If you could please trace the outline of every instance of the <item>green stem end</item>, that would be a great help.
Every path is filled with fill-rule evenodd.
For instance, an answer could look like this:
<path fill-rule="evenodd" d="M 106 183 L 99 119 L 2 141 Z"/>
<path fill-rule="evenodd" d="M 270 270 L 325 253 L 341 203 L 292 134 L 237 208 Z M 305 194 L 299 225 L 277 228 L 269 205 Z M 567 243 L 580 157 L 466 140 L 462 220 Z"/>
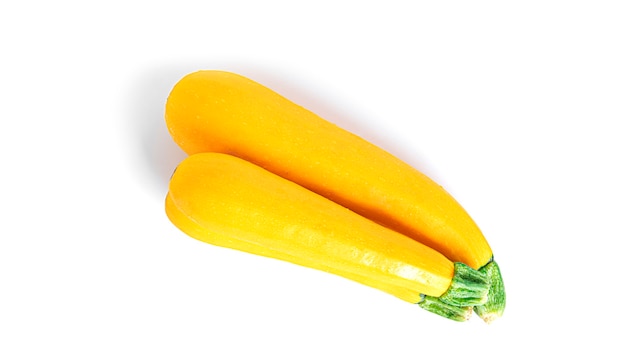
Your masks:
<path fill-rule="evenodd" d="M 502 316 L 506 305 L 506 298 L 504 285 L 501 273 L 498 265 L 494 260 L 479 269 L 489 280 L 489 284 L 490 284 L 487 301 L 481 305 L 477 305 L 473 307 L 475 313 L 483 320 L 488 323 L 490 323 Z"/>
<path fill-rule="evenodd" d="M 454 275 L 450 286 L 446 292 L 439 297 L 442 301 L 450 305 L 461 307 L 472 307 L 486 303 L 488 300 L 488 293 L 490 289 L 490 281 L 485 272 L 476 270 L 460 262 L 454 263 Z"/>
<path fill-rule="evenodd" d="M 450 286 L 446 292 L 439 297 L 426 296 L 417 304 L 422 308 L 439 315 L 455 321 L 467 321 L 470 317 L 472 312 L 472 308 L 483 304 L 488 301 L 488 293 L 490 289 L 490 281 L 485 272 L 476 270 L 462 263 L 458 262 L 454 264 L 454 275 Z"/>

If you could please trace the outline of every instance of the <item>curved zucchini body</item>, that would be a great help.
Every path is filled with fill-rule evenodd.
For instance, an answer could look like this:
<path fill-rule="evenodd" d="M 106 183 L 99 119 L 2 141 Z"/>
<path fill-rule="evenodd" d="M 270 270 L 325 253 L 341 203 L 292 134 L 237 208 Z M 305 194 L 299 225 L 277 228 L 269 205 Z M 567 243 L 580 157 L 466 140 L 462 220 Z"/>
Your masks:
<path fill-rule="evenodd" d="M 186 153 L 215 152 L 231 154 L 261 166 L 272 172 L 318 193 L 372 220 L 379 222 L 439 251 L 453 261 L 464 263 L 475 269 L 481 268 L 492 259 L 492 251 L 481 231 L 465 210 L 444 189 L 422 173 L 385 151 L 357 136 L 325 120 L 258 83 L 236 74 L 220 71 L 199 71 L 187 75 L 176 84 L 168 97 L 165 116 L 168 128 L 174 140 Z"/>

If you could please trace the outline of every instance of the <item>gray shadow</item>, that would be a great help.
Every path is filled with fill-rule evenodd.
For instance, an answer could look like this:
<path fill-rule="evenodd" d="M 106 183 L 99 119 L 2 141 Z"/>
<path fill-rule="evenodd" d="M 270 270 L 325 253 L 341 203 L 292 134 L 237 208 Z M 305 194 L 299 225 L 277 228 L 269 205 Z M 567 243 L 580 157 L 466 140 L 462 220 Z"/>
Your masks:
<path fill-rule="evenodd" d="M 149 189 L 160 198 L 164 198 L 167 191 L 169 178 L 176 167 L 187 155 L 175 144 L 168 132 L 165 122 L 164 115 L 165 103 L 172 86 L 187 72 L 188 66 L 161 66 L 146 70 L 135 78 L 129 93 L 127 106 L 129 121 L 131 155 L 129 155 L 133 170 L 137 172 L 143 187 Z"/>

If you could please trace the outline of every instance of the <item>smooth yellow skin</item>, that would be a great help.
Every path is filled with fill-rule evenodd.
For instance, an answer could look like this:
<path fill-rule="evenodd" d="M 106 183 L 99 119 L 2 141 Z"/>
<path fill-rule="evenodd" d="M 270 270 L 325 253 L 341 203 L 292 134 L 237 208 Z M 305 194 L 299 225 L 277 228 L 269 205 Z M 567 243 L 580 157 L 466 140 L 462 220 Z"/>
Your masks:
<path fill-rule="evenodd" d="M 271 90 L 247 78 L 228 72 L 207 70 L 188 74 L 176 84 L 167 100 L 165 116 L 168 128 L 174 140 L 186 153 L 217 152 L 231 154 L 254 163 L 343 205 L 368 218 L 394 229 L 439 251 L 453 261 L 464 263 L 478 270 L 492 259 L 492 251 L 481 231 L 465 210 L 439 185 L 423 174 L 384 150 L 304 109 Z"/>
<path fill-rule="evenodd" d="M 166 201 L 166 212 L 172 223 L 189 235 L 204 242 L 283 260 L 335 274 L 381 290 L 413 303 L 419 302 L 422 294 L 439 297 L 449 288 L 454 272 L 454 264 L 440 253 L 419 243 L 406 236 L 384 227 L 292 182 L 251 163 L 229 155 L 216 153 L 200 153 L 189 157 L 180 164 L 172 176 Z"/>
<path fill-rule="evenodd" d="M 271 258 L 296 263 L 296 257 L 290 254 L 271 249 L 268 247 L 226 236 L 209 230 L 200 226 L 193 221 L 186 215 L 178 209 L 168 194 L 166 198 L 166 213 L 171 222 L 188 235 L 196 239 L 201 240 L 214 245 L 238 250 L 253 254 Z M 307 267 L 332 273 L 369 286 L 378 289 L 408 302 L 413 303 L 421 299 L 421 294 L 415 290 L 411 290 L 393 285 L 360 275 L 347 272 L 339 268 L 335 268 L 327 263 L 323 263 L 324 255 L 320 255 L 316 257 L 308 259 L 306 263 Z"/>

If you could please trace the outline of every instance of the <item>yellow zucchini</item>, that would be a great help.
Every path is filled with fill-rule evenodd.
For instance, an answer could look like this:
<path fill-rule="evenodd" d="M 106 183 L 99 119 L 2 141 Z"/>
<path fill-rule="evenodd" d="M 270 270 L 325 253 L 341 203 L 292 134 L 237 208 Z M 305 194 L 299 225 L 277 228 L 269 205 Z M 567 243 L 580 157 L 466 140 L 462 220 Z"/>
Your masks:
<path fill-rule="evenodd" d="M 260 84 L 234 73 L 208 70 L 195 72 L 186 76 L 175 85 L 167 100 L 165 115 L 168 128 L 174 140 L 186 153 L 217 152 L 230 154 L 249 161 L 326 197 L 368 218 L 406 235 L 440 252 L 454 262 L 461 262 L 475 269 L 481 269 L 493 279 L 491 284 L 499 289 L 490 291 L 491 301 L 476 310 L 483 319 L 490 320 L 502 314 L 504 307 L 504 289 L 498 266 L 493 260 L 492 250 L 478 226 L 456 200 L 439 185 L 417 170 L 389 153 L 357 136 L 327 121 Z"/>
<path fill-rule="evenodd" d="M 453 263 L 440 253 L 401 234 L 376 223 L 303 187 L 237 157 L 218 153 L 200 153 L 189 157 L 178 166 L 171 179 L 165 205 L 167 214 L 172 223 L 193 238 L 216 245 L 282 260 L 335 274 L 386 292 L 406 301 L 426 306 L 424 300 L 438 303 L 437 308 L 446 308 L 445 313 L 425 308 L 455 320 L 467 319 L 467 308 L 483 303 L 489 286 L 488 281 L 482 274 L 460 263 Z"/>
<path fill-rule="evenodd" d="M 233 237 L 229 237 L 225 235 L 200 226 L 191 219 L 175 205 L 169 193 L 166 199 L 166 213 L 171 222 L 188 235 L 196 239 L 204 241 L 214 245 L 238 250 L 253 254 L 289 262 L 296 263 L 297 256 L 287 252 L 273 249 L 268 245 L 257 244 Z M 422 295 L 417 291 L 391 285 L 385 281 L 379 282 L 354 273 L 350 273 L 332 266 L 332 264 L 325 262 L 324 254 L 314 257 L 309 257 L 306 261 L 307 266 L 315 269 L 322 270 L 338 275 L 342 275 L 347 278 L 386 292 L 408 302 L 414 303 L 417 300 L 422 300 Z"/>

